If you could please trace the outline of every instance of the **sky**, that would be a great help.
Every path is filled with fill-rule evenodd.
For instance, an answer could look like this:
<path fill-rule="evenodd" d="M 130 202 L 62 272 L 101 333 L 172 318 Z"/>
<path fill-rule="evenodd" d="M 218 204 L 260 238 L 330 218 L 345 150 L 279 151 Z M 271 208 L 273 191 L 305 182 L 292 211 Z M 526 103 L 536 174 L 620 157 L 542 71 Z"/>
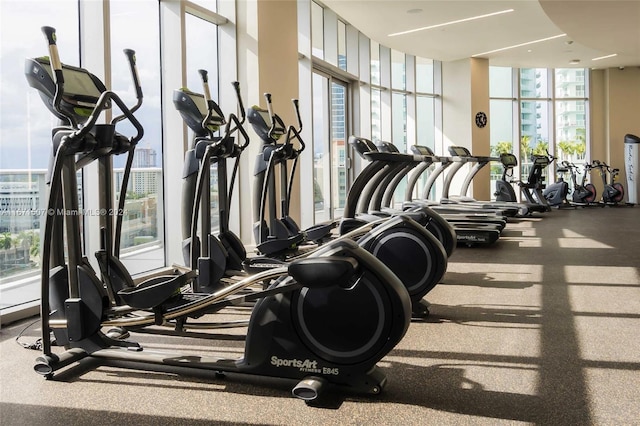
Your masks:
<path fill-rule="evenodd" d="M 58 121 L 48 110 L 35 89 L 29 87 L 24 76 L 24 64 L 26 58 L 48 55 L 47 44 L 40 28 L 45 25 L 55 27 L 62 63 L 79 66 L 79 50 L 77 16 L 77 2 L 72 0 L 0 0 L 0 169 L 46 169 L 49 160 L 51 129 Z M 161 149 L 160 78 L 158 19 L 149 19 L 157 15 L 157 3 L 153 0 L 134 1 L 116 1 L 111 4 L 112 25 L 119 31 L 112 31 L 112 90 L 116 91 L 127 105 L 135 105 L 135 93 L 125 55 L 121 53 L 124 48 L 130 48 L 136 51 L 137 64 L 144 95 L 143 105 L 136 114 L 146 131 L 140 146 L 152 146 L 160 155 Z M 133 135 L 132 127 L 124 123 L 117 128 L 122 134 Z M 116 168 L 124 163 L 124 157 L 115 161 Z"/>

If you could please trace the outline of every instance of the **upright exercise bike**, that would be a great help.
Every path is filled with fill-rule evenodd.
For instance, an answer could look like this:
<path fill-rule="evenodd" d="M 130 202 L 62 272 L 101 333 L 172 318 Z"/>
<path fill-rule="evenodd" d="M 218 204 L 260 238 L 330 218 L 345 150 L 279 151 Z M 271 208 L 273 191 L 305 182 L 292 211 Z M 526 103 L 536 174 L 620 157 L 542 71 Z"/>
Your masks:
<path fill-rule="evenodd" d="M 327 244 L 309 257 L 246 279 L 212 294 L 185 296 L 178 291 L 194 277 L 191 273 L 156 277 L 117 292 L 125 304 L 116 306 L 109 299 L 105 286 L 82 253 L 76 171 L 98 159 L 107 158 L 127 150 L 142 138 L 143 128 L 128 107 L 96 77 L 85 69 L 63 65 L 59 59 L 54 28 L 43 27 L 49 47 L 49 58 L 27 59 L 25 71 L 29 84 L 39 92 L 46 105 L 63 123 L 53 129 L 48 208 L 53 214 L 47 215 L 43 236 L 41 288 L 42 354 L 36 361 L 34 371 L 50 379 L 55 372 L 88 357 L 142 370 L 152 365 L 180 368 L 287 378 L 298 382 L 291 393 L 304 400 L 316 399 L 323 389 L 335 387 L 348 391 L 378 394 L 386 384 L 386 378 L 376 365 L 404 336 L 410 321 L 410 300 L 406 289 L 393 273 L 365 249 L 346 239 Z M 162 326 L 166 322 L 237 303 L 249 296 L 235 297 L 243 288 L 266 279 L 275 281 L 267 290 L 250 296 L 257 302 L 251 314 L 243 357 L 237 360 L 151 350 L 135 342 L 110 338 L 102 332 L 103 326 Z M 104 125 L 97 124 L 99 116 L 115 103 L 137 132 L 132 138 L 115 133 L 116 120 Z M 117 262 L 109 265 L 132 283 L 130 275 L 122 264 Z M 52 331 L 62 351 L 53 351 Z"/>
<path fill-rule="evenodd" d="M 598 169 L 603 185 L 602 202 L 606 205 L 617 205 L 624 201 L 625 190 L 623 185 L 619 182 L 617 182 L 617 177 L 619 174 L 619 168 L 612 168 L 604 162 L 597 160 L 593 160 L 591 168 Z"/>
<path fill-rule="evenodd" d="M 569 172 L 569 168 L 564 165 L 566 164 L 562 164 L 557 169 L 557 178 L 556 182 L 549 185 L 547 187 L 543 192 L 543 196 L 548 202 L 550 206 L 560 209 L 570 207 L 572 205 L 568 202 L 567 198 L 569 190 L 569 185 L 564 179 L 564 174 Z M 557 159 L 548 153 L 547 154 L 551 162 Z"/>
<path fill-rule="evenodd" d="M 578 167 L 574 163 L 563 161 L 563 165 L 569 170 L 573 187 L 571 194 L 571 204 L 579 206 L 588 206 L 593 204 L 596 200 L 597 192 L 595 187 L 591 182 L 587 183 L 587 178 L 592 168 L 590 164 L 585 164 L 584 167 L 580 184 L 577 179 Z"/>

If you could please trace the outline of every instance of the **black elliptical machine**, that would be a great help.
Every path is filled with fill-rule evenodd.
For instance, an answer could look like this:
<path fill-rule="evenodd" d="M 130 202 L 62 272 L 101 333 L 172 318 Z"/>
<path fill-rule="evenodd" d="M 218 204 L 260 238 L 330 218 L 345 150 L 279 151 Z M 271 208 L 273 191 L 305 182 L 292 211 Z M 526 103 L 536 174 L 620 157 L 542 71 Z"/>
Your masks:
<path fill-rule="evenodd" d="M 173 101 L 175 107 L 185 122 L 194 133 L 190 148 L 185 154 L 183 177 L 182 206 L 182 247 L 185 266 L 198 270 L 196 291 L 212 292 L 220 289 L 222 278 L 243 275 L 243 264 L 247 255 L 246 250 L 241 240 L 229 227 L 230 205 L 241 154 L 249 143 L 249 138 L 242 125 L 246 117 L 240 93 L 239 82 L 233 82 L 241 115 L 239 119 L 233 112 L 226 118 L 217 103 L 211 99 L 207 70 L 199 70 L 203 85 L 203 94 L 193 92 L 183 88 L 174 90 Z M 211 233 L 212 226 L 210 182 L 210 167 L 213 161 L 217 166 L 217 183 L 219 232 L 217 236 Z M 227 175 L 229 159 L 234 161 L 230 182 Z M 242 144 L 236 143 L 235 134 L 239 134 Z M 214 135 L 221 129 L 222 136 Z"/>
<path fill-rule="evenodd" d="M 44 27 L 51 58 L 27 59 L 25 72 L 30 85 L 39 91 L 46 105 L 64 123 L 53 129 L 48 208 L 54 213 L 47 217 L 44 230 L 41 285 L 42 355 L 36 361 L 35 372 L 52 379 L 55 372 L 88 357 L 129 368 L 149 369 L 151 365 L 189 369 L 279 377 L 300 382 L 291 390 L 294 396 L 309 401 L 317 398 L 322 390 L 333 387 L 346 391 L 379 394 L 387 379 L 375 365 L 403 338 L 410 321 L 410 302 L 406 289 L 394 274 L 373 256 L 348 239 L 327 244 L 309 257 L 246 279 L 216 293 L 185 298 L 178 290 L 193 277 L 192 273 L 157 277 L 117 292 L 126 304 L 115 306 L 110 300 L 104 285 L 82 253 L 76 171 L 97 159 L 106 158 L 127 150 L 141 139 L 144 130 L 133 114 L 114 92 L 107 91 L 98 78 L 84 69 L 63 65 L 59 59 L 54 28 Z M 276 280 L 269 288 L 253 298 L 257 301 L 249 322 L 244 355 L 241 359 L 223 359 L 147 349 L 135 342 L 110 338 L 102 332 L 103 327 L 162 326 L 167 321 L 237 303 L 236 294 L 244 288 L 266 279 Z M 103 125 L 96 124 L 101 113 L 115 103 L 138 133 L 130 139 L 115 132 L 116 121 Z M 110 266 L 133 282 L 122 263 L 110 262 Z M 52 331 L 57 345 L 64 346 L 62 351 L 53 351 Z M 132 62 L 137 91 L 141 98 L 135 67 Z"/>
<path fill-rule="evenodd" d="M 409 292 L 413 305 L 413 317 L 422 318 L 428 315 L 428 303 L 422 299 L 442 278 L 446 269 L 447 261 L 436 242 L 414 223 L 402 218 L 396 218 L 386 223 L 378 222 L 377 224 L 363 223 L 365 225 L 342 237 L 357 240 L 358 244 L 377 257 L 399 277 Z M 226 191 L 226 184 L 221 186 L 220 182 L 226 182 L 226 173 L 224 161 L 226 151 L 232 151 L 225 146 L 234 146 L 228 123 L 224 135 L 213 139 L 211 135 L 194 138 L 194 150 L 187 153 L 187 166 L 185 170 L 184 193 L 183 202 L 193 205 L 193 216 L 190 221 L 191 238 L 184 241 L 199 241 L 194 226 L 197 219 L 199 201 L 202 206 L 202 215 L 208 215 L 208 201 L 204 202 L 200 199 L 200 192 L 203 200 L 208 194 L 208 183 L 202 183 L 206 178 L 210 160 L 215 161 L 218 165 L 218 190 L 221 195 Z M 200 95 L 180 89 L 174 92 L 174 103 L 189 126 L 204 135 L 206 126 L 213 132 L 223 124 L 224 118 L 216 103 L 209 98 L 209 90 L 206 81 L 206 76 L 203 72 L 204 95 Z M 254 256 L 243 259 L 243 267 L 246 272 L 253 274 L 280 266 L 293 259 L 276 252 L 271 256 Z M 201 258 L 197 259 L 200 270 L 213 266 L 222 274 L 222 269 L 216 264 L 214 256 L 206 257 L 204 251 Z M 232 131 L 239 126 L 244 143 L 233 151 L 240 151 L 248 145 L 245 132 L 240 128 L 245 119 L 239 120 L 231 114 L 227 123 L 235 122 L 235 126 Z M 208 247 L 209 252 L 218 252 L 220 258 L 224 256 L 223 248 L 214 240 Z M 197 183 L 189 183 L 189 176 L 185 171 L 199 168 Z M 312 228 L 311 232 L 327 232 L 335 226 L 321 226 Z M 204 278 L 199 288 L 208 290 Z M 235 157 L 234 174 L 237 169 L 238 157 Z M 284 217 L 283 223 L 296 223 Z M 308 255 L 310 250 L 298 255 L 302 257 Z M 204 103 L 210 106 L 205 114 Z M 203 229 L 209 226 L 208 222 L 203 222 Z M 190 191 L 195 191 L 195 196 L 189 196 Z M 194 164 L 196 158 L 200 158 L 199 164 Z M 234 242 L 241 243 L 235 236 Z M 224 258 L 219 264 L 224 265 Z M 213 290 L 220 288 L 214 285 Z M 256 112 L 254 107 L 250 111 Z M 205 149 L 205 153 L 198 154 Z"/>
<path fill-rule="evenodd" d="M 269 257 L 292 254 L 301 244 L 308 242 L 321 243 L 330 238 L 332 231 L 336 226 L 335 221 L 317 224 L 303 231 L 289 213 L 292 188 L 299 158 L 305 148 L 305 144 L 300 134 L 302 130 L 302 123 L 299 110 L 299 103 L 297 99 L 292 100 L 298 123 L 298 127 L 291 125 L 287 127 L 281 117 L 273 112 L 271 94 L 265 93 L 267 110 L 254 106 L 249 109 L 247 114 L 249 122 L 263 143 L 255 161 L 253 198 L 254 236 L 258 252 Z M 277 199 L 276 180 L 279 184 L 280 197 L 279 204 Z M 288 169 L 288 161 L 292 162 L 290 173 Z M 276 170 L 280 172 L 276 179 Z"/>

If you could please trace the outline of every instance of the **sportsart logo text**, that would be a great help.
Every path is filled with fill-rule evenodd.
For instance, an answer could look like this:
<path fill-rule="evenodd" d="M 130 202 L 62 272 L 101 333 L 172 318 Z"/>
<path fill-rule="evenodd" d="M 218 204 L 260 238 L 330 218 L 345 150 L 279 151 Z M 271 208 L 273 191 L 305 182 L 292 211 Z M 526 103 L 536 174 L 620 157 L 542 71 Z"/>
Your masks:
<path fill-rule="evenodd" d="M 318 361 L 314 360 L 306 359 L 302 360 L 298 359 L 283 359 L 278 357 L 274 355 L 271 358 L 271 365 L 278 367 L 289 367 L 296 368 L 303 372 L 312 373 L 339 375 L 339 369 L 335 368 L 318 368 Z"/>

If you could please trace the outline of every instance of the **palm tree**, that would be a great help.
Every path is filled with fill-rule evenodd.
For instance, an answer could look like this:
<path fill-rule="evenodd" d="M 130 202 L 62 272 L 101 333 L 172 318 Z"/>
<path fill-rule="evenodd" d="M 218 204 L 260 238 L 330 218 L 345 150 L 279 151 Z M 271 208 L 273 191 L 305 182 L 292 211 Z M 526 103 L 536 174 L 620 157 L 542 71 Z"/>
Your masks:
<path fill-rule="evenodd" d="M 492 154 L 494 155 L 498 155 L 502 153 L 511 153 L 513 148 L 513 143 L 509 141 L 500 141 L 492 147 L 491 148 Z"/>

